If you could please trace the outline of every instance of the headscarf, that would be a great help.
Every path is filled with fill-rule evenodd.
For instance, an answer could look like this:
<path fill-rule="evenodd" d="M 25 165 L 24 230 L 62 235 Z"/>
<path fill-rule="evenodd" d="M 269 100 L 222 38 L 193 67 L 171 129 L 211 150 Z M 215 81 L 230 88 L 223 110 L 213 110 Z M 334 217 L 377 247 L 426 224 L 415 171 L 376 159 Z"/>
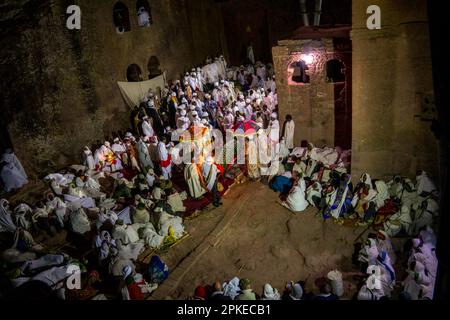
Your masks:
<path fill-rule="evenodd" d="M 239 281 L 239 286 L 241 290 L 245 290 L 246 289 L 251 285 L 251 281 L 248 279 L 244 278 Z"/>
<path fill-rule="evenodd" d="M 262 299 L 265 300 L 280 300 L 280 295 L 277 290 L 278 289 L 273 288 L 270 284 L 265 284 L 264 287 L 263 291 L 263 295 Z"/>
<path fill-rule="evenodd" d="M 422 171 L 421 174 L 416 177 L 416 182 L 417 180 L 416 187 L 417 192 L 419 195 L 423 192 L 427 192 L 430 193 L 436 190 L 436 187 L 425 171 Z"/>
<path fill-rule="evenodd" d="M 390 259 L 386 251 L 383 251 L 379 254 L 378 259 L 378 263 L 382 265 L 386 270 L 389 274 L 391 283 L 392 282 L 394 282 L 396 278 L 395 273 L 395 271 L 392 265 L 391 264 Z"/>
<path fill-rule="evenodd" d="M 225 282 L 222 287 L 223 287 L 223 291 L 225 296 L 229 296 L 232 299 L 239 295 L 240 290 L 239 286 L 240 280 L 238 277 L 235 277 L 227 283 Z"/>
<path fill-rule="evenodd" d="M 124 279 L 128 278 L 132 273 L 132 269 L 131 266 L 127 265 L 123 268 L 122 273 L 122 275 Z"/>
<path fill-rule="evenodd" d="M 369 186 L 369 190 L 370 189 L 374 188 L 372 186 L 372 180 L 369 174 L 368 173 L 364 173 L 361 175 L 360 182 L 361 182 Z"/>
<path fill-rule="evenodd" d="M 292 282 L 287 285 L 287 288 L 291 290 L 291 292 L 290 297 L 294 300 L 301 300 L 303 294 L 303 290 L 300 284 L 297 283 L 293 284 Z"/>
<path fill-rule="evenodd" d="M 202 300 L 206 300 L 206 291 L 204 287 L 203 286 L 199 286 L 195 289 L 194 294 L 196 298 L 201 298 Z"/>
<path fill-rule="evenodd" d="M 11 211 L 9 209 L 9 202 L 5 199 L 1 199 L 0 202 L 0 228 L 3 229 L 8 232 L 15 232 L 16 228 L 16 226 L 13 222 L 11 215 Z"/>
<path fill-rule="evenodd" d="M 386 200 L 390 199 L 389 190 L 387 185 L 384 181 L 378 180 L 375 183 L 376 191 L 377 189 L 377 194 L 375 198 L 377 208 L 380 208 L 384 206 Z"/>

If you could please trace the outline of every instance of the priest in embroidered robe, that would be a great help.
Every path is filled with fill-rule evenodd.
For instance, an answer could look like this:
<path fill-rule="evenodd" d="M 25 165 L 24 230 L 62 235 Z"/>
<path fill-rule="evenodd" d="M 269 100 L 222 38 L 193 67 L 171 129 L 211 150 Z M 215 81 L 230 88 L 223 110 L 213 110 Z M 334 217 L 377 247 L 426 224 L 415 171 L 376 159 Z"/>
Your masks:
<path fill-rule="evenodd" d="M 189 193 L 192 198 L 197 199 L 203 196 L 206 192 L 205 188 L 203 187 L 201 178 L 202 178 L 197 165 L 196 163 L 188 163 L 185 167 L 184 172 L 184 176 L 187 184 L 189 188 Z"/>
<path fill-rule="evenodd" d="M 202 173 L 206 188 L 212 195 L 213 200 L 213 204 L 216 208 L 222 205 L 221 198 L 220 194 L 218 190 L 218 174 L 219 172 L 213 158 L 210 155 L 203 164 L 202 167 Z"/>

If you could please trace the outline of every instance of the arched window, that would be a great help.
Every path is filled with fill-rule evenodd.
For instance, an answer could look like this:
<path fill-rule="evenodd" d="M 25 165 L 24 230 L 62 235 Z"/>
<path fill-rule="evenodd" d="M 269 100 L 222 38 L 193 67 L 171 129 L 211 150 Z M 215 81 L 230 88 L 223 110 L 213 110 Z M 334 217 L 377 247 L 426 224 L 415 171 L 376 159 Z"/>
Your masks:
<path fill-rule="evenodd" d="M 136 5 L 136 9 L 138 17 L 138 25 L 141 27 L 148 27 L 153 23 L 152 19 L 151 10 L 150 6 L 147 0 L 138 0 Z"/>
<path fill-rule="evenodd" d="M 128 67 L 127 72 L 127 80 L 130 82 L 136 82 L 143 81 L 142 76 L 142 72 L 140 67 L 136 64 L 132 64 Z"/>
<path fill-rule="evenodd" d="M 328 60 L 326 63 L 327 81 L 332 83 L 337 82 L 344 82 L 345 80 L 345 66 L 341 61 L 336 59 L 331 59 L 333 60 Z"/>
<path fill-rule="evenodd" d="M 125 32 L 131 31 L 131 29 L 129 11 L 126 5 L 121 2 L 117 2 L 114 7 L 113 12 L 113 18 L 117 33 L 121 34 Z"/>
<path fill-rule="evenodd" d="M 151 56 L 148 62 L 147 68 L 149 73 L 148 77 L 150 78 L 148 79 L 152 79 L 162 74 L 162 72 L 160 68 L 160 64 L 159 59 L 155 56 Z"/>
<path fill-rule="evenodd" d="M 309 69 L 306 62 L 303 60 L 299 60 L 292 63 L 291 63 L 290 67 L 292 74 L 292 79 L 291 77 L 292 82 L 297 83 L 309 83 L 310 78 L 306 71 Z"/>

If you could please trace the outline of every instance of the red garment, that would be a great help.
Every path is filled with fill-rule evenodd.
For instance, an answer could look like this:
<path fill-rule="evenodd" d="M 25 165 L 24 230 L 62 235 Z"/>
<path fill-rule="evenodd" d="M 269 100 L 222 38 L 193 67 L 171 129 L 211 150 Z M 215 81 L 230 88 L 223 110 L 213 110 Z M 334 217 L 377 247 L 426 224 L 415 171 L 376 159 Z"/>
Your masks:
<path fill-rule="evenodd" d="M 129 294 L 131 300 L 144 300 L 144 296 L 139 286 L 134 282 L 128 285 L 127 286 L 127 287 Z"/>
<path fill-rule="evenodd" d="M 171 154 L 168 154 L 168 156 L 167 160 L 161 161 L 160 162 L 160 166 L 163 168 L 168 167 L 171 163 Z"/>
<path fill-rule="evenodd" d="M 206 291 L 204 287 L 200 286 L 198 286 L 195 290 L 194 295 L 199 298 L 206 299 Z"/>
<path fill-rule="evenodd" d="M 223 174 L 224 173 L 224 169 L 222 165 L 218 164 L 215 164 L 219 172 Z"/>
<path fill-rule="evenodd" d="M 376 216 L 376 218 L 374 222 L 374 226 L 377 227 L 381 227 L 387 219 L 398 211 L 397 207 L 394 203 L 392 199 L 388 199 L 385 203 L 385 205 L 378 210 Z"/>

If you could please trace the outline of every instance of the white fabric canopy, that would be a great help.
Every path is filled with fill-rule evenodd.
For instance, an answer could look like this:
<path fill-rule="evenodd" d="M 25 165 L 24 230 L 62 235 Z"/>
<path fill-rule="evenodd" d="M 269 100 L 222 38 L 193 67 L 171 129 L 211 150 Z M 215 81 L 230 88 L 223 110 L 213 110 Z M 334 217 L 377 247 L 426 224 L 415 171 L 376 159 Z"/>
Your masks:
<path fill-rule="evenodd" d="M 165 72 L 157 77 L 153 79 L 145 81 L 137 82 L 123 82 L 119 81 L 118 84 L 123 97 L 130 108 L 134 108 L 134 106 L 139 106 L 143 98 L 148 95 L 150 88 L 155 92 L 159 92 L 157 88 L 164 89 L 165 85 Z"/>

